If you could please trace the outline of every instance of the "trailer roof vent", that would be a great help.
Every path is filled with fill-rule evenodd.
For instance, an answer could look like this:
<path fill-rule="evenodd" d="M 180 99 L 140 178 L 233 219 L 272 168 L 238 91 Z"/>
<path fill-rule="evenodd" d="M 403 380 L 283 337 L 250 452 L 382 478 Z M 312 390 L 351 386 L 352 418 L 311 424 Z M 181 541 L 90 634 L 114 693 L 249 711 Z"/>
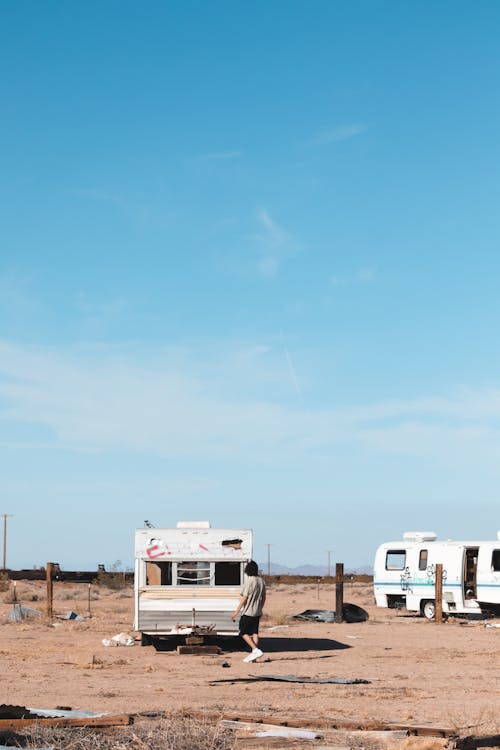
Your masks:
<path fill-rule="evenodd" d="M 177 528 L 210 528 L 210 521 L 178 521 L 177 524 Z"/>
<path fill-rule="evenodd" d="M 408 531 L 403 534 L 403 539 L 407 541 L 414 541 L 419 542 L 434 541 L 437 539 L 437 535 L 433 532 L 423 531 Z"/>

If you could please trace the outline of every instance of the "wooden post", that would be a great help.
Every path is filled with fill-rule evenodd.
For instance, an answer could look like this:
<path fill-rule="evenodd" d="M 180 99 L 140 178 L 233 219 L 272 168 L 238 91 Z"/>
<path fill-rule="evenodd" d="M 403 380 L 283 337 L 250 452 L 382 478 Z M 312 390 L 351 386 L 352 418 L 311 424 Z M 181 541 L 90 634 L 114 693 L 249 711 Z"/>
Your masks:
<path fill-rule="evenodd" d="M 335 621 L 337 623 L 343 622 L 343 589 L 344 571 L 344 567 L 343 563 L 336 563 L 336 598 Z"/>
<path fill-rule="evenodd" d="M 440 563 L 436 564 L 435 577 L 435 623 L 442 623 L 443 619 L 443 600 L 442 595 L 443 591 L 442 583 L 443 585 L 443 565 Z"/>
<path fill-rule="evenodd" d="M 53 572 L 53 563 L 47 561 L 46 566 L 46 572 L 47 594 L 47 617 L 52 620 L 53 614 L 53 582 L 52 578 Z"/>

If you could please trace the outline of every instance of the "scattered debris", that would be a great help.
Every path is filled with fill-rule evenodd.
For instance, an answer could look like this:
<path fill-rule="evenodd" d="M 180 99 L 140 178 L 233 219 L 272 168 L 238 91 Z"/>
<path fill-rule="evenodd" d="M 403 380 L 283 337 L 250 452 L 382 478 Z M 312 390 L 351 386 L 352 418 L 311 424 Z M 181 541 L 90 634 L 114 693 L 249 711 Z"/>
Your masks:
<path fill-rule="evenodd" d="M 254 732 L 254 737 L 280 737 L 290 739 L 303 739 L 312 740 L 317 739 L 320 735 L 313 731 L 289 728 L 272 728 L 274 729 L 259 730 Z"/>
<path fill-rule="evenodd" d="M 305 684 L 370 684 L 369 680 L 357 678 L 343 678 L 339 677 L 319 678 L 301 677 L 293 675 L 256 675 L 240 678 L 231 678 L 227 679 L 213 680 L 212 683 L 229 682 L 242 682 L 265 681 L 276 681 L 291 682 Z"/>
<path fill-rule="evenodd" d="M 296 716 L 286 716 L 276 717 L 221 711 L 223 712 L 211 713 L 204 710 L 182 710 L 177 714 L 193 718 L 200 718 L 207 721 L 237 722 L 240 727 L 243 723 L 262 724 L 300 728 L 310 728 L 314 730 L 337 730 L 371 732 L 378 731 L 383 732 L 385 737 L 389 737 L 389 732 L 404 732 L 409 735 L 432 737 L 455 737 L 455 732 L 454 728 L 432 724 L 420 725 L 412 723 L 380 722 L 375 720 L 363 719 L 358 720 L 332 717 L 328 719 L 318 717 L 300 718 Z M 471 748 L 465 748 L 462 750 L 474 750 Z M 231 683 L 237 680 L 226 680 Z"/>
<path fill-rule="evenodd" d="M 129 634 L 125 633 L 121 633 L 114 636 L 110 639 L 103 639 L 102 644 L 107 647 L 128 646 L 133 646 L 135 642 L 133 638 Z"/>
<path fill-rule="evenodd" d="M 328 622 L 333 623 L 335 620 L 335 612 L 330 610 L 323 610 L 309 609 L 302 612 L 292 616 L 295 619 L 299 619 L 317 622 Z"/>
<path fill-rule="evenodd" d="M 121 715 L 111 716 L 101 713 L 96 713 L 92 711 L 86 711 L 66 709 L 47 709 L 31 708 L 22 706 L 0 705 L 0 732 L 20 730 L 34 724 L 38 726 L 65 727 L 94 727 L 125 726 L 133 722 L 131 715 Z"/>
<path fill-rule="evenodd" d="M 12 622 L 20 622 L 26 619 L 33 619 L 42 615 L 40 611 L 23 605 L 18 603 L 16 603 L 7 615 L 7 619 Z"/>
<path fill-rule="evenodd" d="M 335 622 L 336 611 L 328 610 L 309 609 L 292 616 L 295 619 L 300 619 L 318 622 L 326 622 L 331 623 Z M 354 623 L 363 622 L 367 620 L 369 616 L 367 611 L 356 605 L 348 603 L 343 604 L 343 621 L 349 623 Z"/>
<path fill-rule="evenodd" d="M 77 620 L 81 621 L 85 619 L 84 618 L 73 611 L 69 611 L 65 614 L 61 615 L 57 615 L 55 616 L 59 619 L 70 620 Z"/>
<path fill-rule="evenodd" d="M 221 664 L 221 666 L 224 668 L 230 668 L 231 666 L 229 662 L 226 661 Z"/>
<path fill-rule="evenodd" d="M 288 625 L 274 625 L 276 626 L 271 626 L 266 628 L 266 630 L 270 631 L 274 631 L 280 629 L 288 628 L 290 626 Z"/>

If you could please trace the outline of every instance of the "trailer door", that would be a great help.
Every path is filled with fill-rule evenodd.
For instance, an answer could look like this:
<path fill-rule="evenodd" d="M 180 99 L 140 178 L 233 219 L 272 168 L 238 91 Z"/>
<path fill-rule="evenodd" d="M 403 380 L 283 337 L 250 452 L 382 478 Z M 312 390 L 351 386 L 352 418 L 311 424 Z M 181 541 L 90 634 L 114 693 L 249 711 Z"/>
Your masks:
<path fill-rule="evenodd" d="M 479 548 L 477 547 L 465 547 L 464 564 L 463 587 L 463 594 L 464 602 L 477 599 L 477 572 Z"/>

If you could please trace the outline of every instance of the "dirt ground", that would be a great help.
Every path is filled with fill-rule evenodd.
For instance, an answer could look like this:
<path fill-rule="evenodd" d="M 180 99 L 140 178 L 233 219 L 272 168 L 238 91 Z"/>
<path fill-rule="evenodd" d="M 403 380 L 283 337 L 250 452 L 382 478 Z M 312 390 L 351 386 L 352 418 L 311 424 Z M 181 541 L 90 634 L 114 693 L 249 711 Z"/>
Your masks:
<path fill-rule="evenodd" d="M 344 600 L 368 609 L 369 621 L 356 624 L 313 623 L 290 619 L 291 615 L 310 609 L 335 609 L 334 585 L 275 583 L 268 587 L 268 600 L 261 626 L 263 657 L 253 664 L 243 663 L 244 647 L 238 639 L 227 644 L 223 655 L 178 655 L 176 651 L 157 652 L 152 646 L 106 647 L 101 642 L 123 631 L 133 635 L 133 593 L 131 588 L 115 590 L 93 585 L 89 593 L 87 584 L 54 583 L 54 612 L 61 615 L 74 610 L 84 621 L 55 619 L 51 623 L 45 616 L 45 583 L 17 582 L 17 598 L 22 604 L 42 611 L 43 617 L 18 623 L 8 622 L 7 615 L 12 608 L 12 589 L 0 593 L 0 654 L 1 676 L 0 703 L 42 708 L 66 707 L 114 713 L 127 713 L 185 708 L 272 716 L 440 725 L 462 734 L 492 734 L 500 732 L 500 628 L 485 625 L 500 625 L 500 620 L 474 621 L 453 618 L 440 625 L 403 612 L 375 608 L 370 585 L 346 584 Z M 291 675 L 314 678 L 338 677 L 367 679 L 370 684 L 293 684 L 282 682 L 230 682 L 247 676 L 256 675 Z"/>

